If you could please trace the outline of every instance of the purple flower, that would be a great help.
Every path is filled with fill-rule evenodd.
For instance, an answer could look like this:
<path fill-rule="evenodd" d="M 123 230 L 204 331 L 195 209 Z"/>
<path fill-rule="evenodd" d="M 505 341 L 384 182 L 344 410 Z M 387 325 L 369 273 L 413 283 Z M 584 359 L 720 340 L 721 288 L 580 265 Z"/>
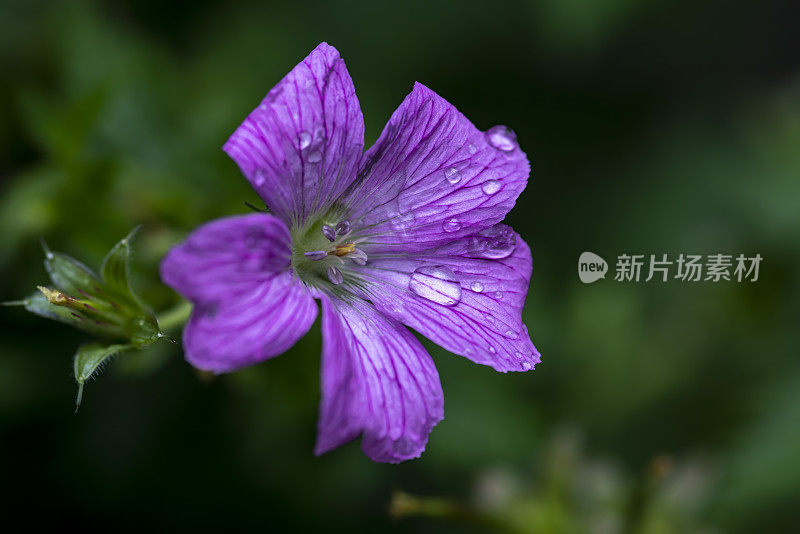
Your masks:
<path fill-rule="evenodd" d="M 500 125 L 481 133 L 449 103 L 421 84 L 416 84 L 384 129 L 376 144 L 363 153 L 364 121 L 351 79 L 337 51 L 323 42 L 272 89 L 223 146 L 273 213 L 231 217 L 205 224 L 169 252 L 160 267 L 163 280 L 194 303 L 194 310 L 182 336 L 187 359 L 193 366 L 220 374 L 257 363 L 286 351 L 309 330 L 318 313 L 314 298 L 321 300 L 323 344 L 321 374 L 322 395 L 315 453 L 321 454 L 362 435 L 362 450 L 375 461 L 398 462 L 421 455 L 432 427 L 443 418 L 443 392 L 433 360 L 404 324 L 450 351 L 503 372 L 531 370 L 540 358 L 520 317 L 531 275 L 531 250 L 513 230 L 501 223 L 526 185 L 530 167 L 511 130 Z"/>

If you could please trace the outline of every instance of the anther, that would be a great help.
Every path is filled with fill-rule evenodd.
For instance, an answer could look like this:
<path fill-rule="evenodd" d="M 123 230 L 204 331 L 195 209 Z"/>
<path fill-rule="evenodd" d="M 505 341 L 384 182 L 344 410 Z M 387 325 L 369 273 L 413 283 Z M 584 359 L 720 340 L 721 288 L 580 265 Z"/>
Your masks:
<path fill-rule="evenodd" d="M 351 260 L 355 263 L 362 266 L 366 264 L 368 259 L 367 254 L 363 250 L 356 248 L 352 252 L 344 256 Z"/>
<path fill-rule="evenodd" d="M 319 261 L 327 257 L 328 253 L 322 249 L 317 251 L 305 252 L 304 255 L 308 258 L 313 261 Z"/>
<path fill-rule="evenodd" d="M 323 225 L 322 230 L 323 235 L 331 242 L 335 241 L 336 235 L 336 233 L 332 227 L 328 225 Z"/>
<path fill-rule="evenodd" d="M 329 279 L 333 284 L 338 285 L 343 282 L 343 276 L 341 272 L 337 268 L 333 266 L 329 266 L 327 269 L 327 275 Z"/>
<path fill-rule="evenodd" d="M 351 226 L 349 221 L 345 220 L 340 222 L 336 226 L 335 231 L 338 235 L 342 236 L 348 234 L 350 231 Z"/>

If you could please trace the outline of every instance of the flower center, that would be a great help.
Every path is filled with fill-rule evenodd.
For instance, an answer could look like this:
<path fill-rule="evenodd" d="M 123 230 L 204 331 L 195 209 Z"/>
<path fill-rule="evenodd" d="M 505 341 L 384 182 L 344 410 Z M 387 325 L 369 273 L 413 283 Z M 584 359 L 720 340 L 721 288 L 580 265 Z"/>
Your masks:
<path fill-rule="evenodd" d="M 292 268 L 301 280 L 312 286 L 340 285 L 351 277 L 347 267 L 351 262 L 360 265 L 365 265 L 368 259 L 366 254 L 356 246 L 359 241 L 358 237 L 351 233 L 351 223 L 346 220 L 337 220 L 337 216 L 326 216 L 291 229 L 292 243 Z"/>

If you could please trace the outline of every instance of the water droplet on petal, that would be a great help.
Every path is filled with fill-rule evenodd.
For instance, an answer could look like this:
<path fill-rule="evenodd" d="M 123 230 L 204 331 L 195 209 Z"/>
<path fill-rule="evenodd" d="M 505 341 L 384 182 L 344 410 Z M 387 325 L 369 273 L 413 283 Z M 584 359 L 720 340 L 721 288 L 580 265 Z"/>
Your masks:
<path fill-rule="evenodd" d="M 323 259 L 327 257 L 328 253 L 322 250 L 306 252 L 303 254 L 308 258 L 314 261 L 318 261 Z"/>
<path fill-rule="evenodd" d="M 523 354 L 520 352 L 515 352 L 515 357 L 519 359 L 521 359 L 523 358 Z"/>
<path fill-rule="evenodd" d="M 312 150 L 307 156 L 307 161 L 311 163 L 316 163 L 321 161 L 322 159 L 322 153 L 318 150 Z"/>
<path fill-rule="evenodd" d="M 460 301 L 462 293 L 461 285 L 453 271 L 446 267 L 442 266 L 425 266 L 417 268 L 413 273 L 409 281 L 409 289 L 417 295 L 436 303 L 446 306 L 454 306 Z"/>
<path fill-rule="evenodd" d="M 488 180 L 482 184 L 481 188 L 484 193 L 488 195 L 492 195 L 498 192 L 502 187 L 500 182 L 496 180 Z"/>
<path fill-rule="evenodd" d="M 467 147 L 470 154 L 475 154 L 477 151 L 477 146 L 471 143 Z"/>
<path fill-rule="evenodd" d="M 505 126 L 500 125 L 490 128 L 486 133 L 486 138 L 490 145 L 499 150 L 507 152 L 515 149 L 517 145 L 516 142 L 516 136 L 514 132 Z"/>
<path fill-rule="evenodd" d="M 259 247 L 264 241 L 264 237 L 261 231 L 254 229 L 248 231 L 246 238 L 246 248 L 253 249 Z"/>
<path fill-rule="evenodd" d="M 343 282 L 343 276 L 341 272 L 334 266 L 329 266 L 327 269 L 327 275 L 329 279 L 333 284 L 338 285 Z"/>
<path fill-rule="evenodd" d="M 485 317 L 486 321 L 490 323 L 494 323 L 495 320 L 493 316 L 489 314 L 486 314 Z"/>
<path fill-rule="evenodd" d="M 336 226 L 335 231 L 338 235 L 342 236 L 348 234 L 351 228 L 351 225 L 349 221 L 345 220 L 340 222 Z"/>
<path fill-rule="evenodd" d="M 308 132 L 303 131 L 298 134 L 298 148 L 302 150 L 306 148 L 311 144 L 312 138 Z"/>
<path fill-rule="evenodd" d="M 471 283 L 470 287 L 474 292 L 479 293 L 483 291 L 484 287 L 482 283 L 478 281 L 475 281 Z"/>
<path fill-rule="evenodd" d="M 268 103 L 272 103 L 282 94 L 283 90 L 283 86 L 282 84 L 272 88 L 268 93 L 264 100 Z M 263 109 L 267 109 L 268 106 L 262 104 L 261 107 Z"/>
<path fill-rule="evenodd" d="M 393 229 L 398 232 L 404 232 L 411 228 L 415 220 L 414 212 L 402 212 L 398 211 L 391 215 L 389 222 Z"/>
<path fill-rule="evenodd" d="M 527 361 L 523 361 L 522 364 L 522 366 L 523 370 L 527 371 L 531 369 L 532 367 L 531 363 Z"/>
<path fill-rule="evenodd" d="M 499 291 L 495 292 L 495 298 L 499 300 L 501 300 L 503 297 L 503 293 Z"/>
<path fill-rule="evenodd" d="M 501 259 L 509 256 L 514 252 L 516 243 L 516 235 L 511 228 L 503 224 L 498 224 L 490 228 L 481 232 L 469 240 L 468 253 L 473 257 L 478 257 L 494 259 Z"/>
<path fill-rule="evenodd" d="M 511 330 L 507 330 L 505 333 L 505 336 L 510 339 L 516 339 L 518 338 L 518 334 L 515 332 Z"/>
<path fill-rule="evenodd" d="M 255 173 L 253 179 L 254 185 L 258 187 L 262 186 L 265 184 L 266 180 L 265 171 L 264 173 L 263 169 L 258 169 Z"/>
<path fill-rule="evenodd" d="M 325 237 L 331 242 L 335 241 L 336 235 L 335 231 L 334 230 L 331 226 L 327 225 L 323 225 L 322 228 L 322 232 Z"/>
<path fill-rule="evenodd" d="M 444 231 L 450 233 L 456 232 L 462 228 L 462 223 L 455 218 L 451 218 L 444 221 L 442 226 Z"/>
<path fill-rule="evenodd" d="M 444 171 L 445 178 L 449 183 L 454 185 L 458 183 L 461 179 L 461 174 L 459 170 L 455 167 L 450 167 Z"/>
<path fill-rule="evenodd" d="M 490 353 L 494 354 L 496 353 L 496 349 L 492 346 L 490 346 L 488 350 L 489 350 Z"/>

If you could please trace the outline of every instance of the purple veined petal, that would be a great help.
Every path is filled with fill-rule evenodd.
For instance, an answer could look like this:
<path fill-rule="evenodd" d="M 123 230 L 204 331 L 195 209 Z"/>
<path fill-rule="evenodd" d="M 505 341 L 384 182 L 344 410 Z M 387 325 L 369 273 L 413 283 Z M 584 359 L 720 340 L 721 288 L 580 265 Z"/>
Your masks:
<path fill-rule="evenodd" d="M 302 221 L 308 216 L 337 199 L 353 181 L 364 144 L 364 121 L 352 81 L 337 50 L 323 42 L 274 87 L 231 136 L 223 148 L 236 162 L 247 179 L 272 211 L 288 223 Z"/>
<path fill-rule="evenodd" d="M 286 351 L 305 335 L 316 319 L 317 305 L 306 287 L 292 276 L 291 272 L 283 272 L 262 283 L 252 286 L 248 292 L 241 295 L 236 299 L 224 301 L 217 304 L 197 304 L 183 332 L 183 344 L 187 361 L 197 368 L 217 373 L 229 372 L 263 361 Z"/>
<path fill-rule="evenodd" d="M 514 234 L 514 248 L 499 259 L 497 251 L 481 245 L 476 249 L 474 240 L 491 236 L 493 244 L 498 235 L 508 240 L 506 225 L 500 225 L 470 238 L 464 238 L 438 248 L 401 257 L 382 258 L 373 254 L 368 265 L 357 269 L 370 284 L 368 296 L 377 309 L 405 324 L 449 351 L 464 356 L 477 363 L 488 365 L 501 372 L 531 370 L 540 360 L 540 355 L 533 345 L 521 315 L 529 284 L 532 264 L 530 249 L 518 235 Z"/>
<path fill-rule="evenodd" d="M 233 298 L 289 268 L 291 256 L 290 234 L 285 224 L 275 216 L 264 214 L 251 214 L 220 219 L 203 225 L 190 234 L 184 242 L 172 248 L 161 262 L 160 269 L 161 277 L 164 282 L 188 299 L 198 303 L 213 303 Z"/>
<path fill-rule="evenodd" d="M 323 348 L 321 376 L 322 395 L 315 453 L 320 455 L 363 434 L 362 449 L 374 461 L 395 463 L 420 456 L 426 445 L 430 431 L 443 417 L 443 395 L 437 371 L 431 358 L 416 338 L 396 321 L 379 313 L 370 304 L 359 300 L 345 303 L 322 298 L 323 316 L 322 320 Z"/>
<path fill-rule="evenodd" d="M 503 220 L 526 185 L 530 170 L 528 159 L 517 145 L 514 133 L 504 127 L 495 127 L 486 133 L 479 131 L 453 106 L 431 90 L 418 83 L 391 117 L 379 139 L 362 158 L 358 179 L 346 194 L 352 220 L 360 217 L 373 235 L 365 245 L 376 244 L 406 252 L 422 250 L 476 233 Z"/>
<path fill-rule="evenodd" d="M 195 304 L 195 308 L 183 334 L 183 343 L 187 360 L 196 367 L 217 373 L 230 371 L 261 361 L 285 351 L 307 332 L 317 316 L 317 307 L 309 291 L 290 272 L 290 236 L 285 224 L 275 216 L 262 213 L 221 219 L 199 227 L 181 244 L 171 249 L 160 266 L 162 280 Z"/>

